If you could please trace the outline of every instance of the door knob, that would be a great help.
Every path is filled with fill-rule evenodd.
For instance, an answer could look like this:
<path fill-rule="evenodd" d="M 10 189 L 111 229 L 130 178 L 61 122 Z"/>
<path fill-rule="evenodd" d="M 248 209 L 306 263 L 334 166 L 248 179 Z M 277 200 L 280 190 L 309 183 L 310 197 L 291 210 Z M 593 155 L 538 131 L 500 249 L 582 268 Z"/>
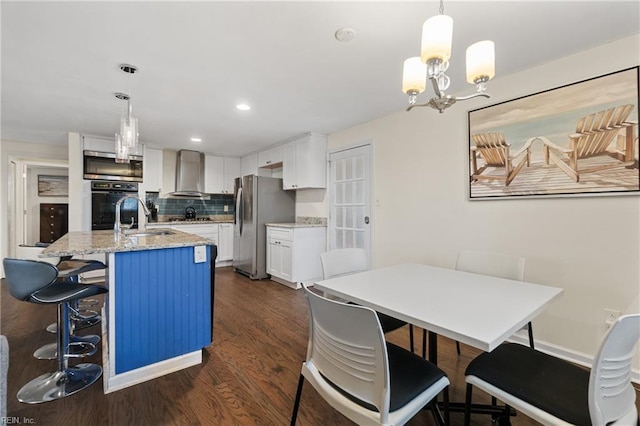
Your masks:
<path fill-rule="evenodd" d="M 364 222 L 365 224 L 369 224 L 369 216 L 365 216 L 364 218 Z"/>

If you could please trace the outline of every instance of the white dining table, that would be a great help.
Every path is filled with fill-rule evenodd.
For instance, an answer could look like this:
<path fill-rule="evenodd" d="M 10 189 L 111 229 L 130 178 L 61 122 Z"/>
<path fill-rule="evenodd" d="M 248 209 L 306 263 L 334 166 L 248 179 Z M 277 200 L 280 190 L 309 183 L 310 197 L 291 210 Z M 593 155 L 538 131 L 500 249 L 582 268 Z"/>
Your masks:
<path fill-rule="evenodd" d="M 565 291 L 561 288 L 419 264 L 408 263 L 351 274 L 315 282 L 314 288 L 367 307 L 430 331 L 429 359 L 437 363 L 437 335 L 445 336 L 488 352 L 493 350 L 543 311 Z"/>

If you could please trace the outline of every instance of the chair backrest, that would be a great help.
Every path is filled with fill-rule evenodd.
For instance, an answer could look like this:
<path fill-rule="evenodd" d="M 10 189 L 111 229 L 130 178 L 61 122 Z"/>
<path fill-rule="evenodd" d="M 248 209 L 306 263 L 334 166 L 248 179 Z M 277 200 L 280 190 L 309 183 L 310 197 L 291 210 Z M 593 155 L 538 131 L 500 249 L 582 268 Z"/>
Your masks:
<path fill-rule="evenodd" d="M 367 270 L 367 258 L 365 249 L 357 248 L 348 248 L 344 249 L 336 249 L 325 252 L 320 255 L 323 271 L 324 280 L 334 277 Z"/>
<path fill-rule="evenodd" d="M 477 151 L 488 165 L 495 166 L 505 166 L 509 157 L 509 145 L 506 141 L 503 132 L 490 132 L 486 133 L 476 134 L 472 135 L 472 139 L 477 148 Z"/>
<path fill-rule="evenodd" d="M 47 246 L 37 245 L 32 246 L 28 245 L 19 245 L 16 249 L 16 258 L 21 259 L 26 259 L 43 261 L 51 264 L 55 266 L 60 262 L 61 258 L 59 257 L 47 257 L 39 258 L 38 256 Z"/>
<path fill-rule="evenodd" d="M 32 294 L 47 287 L 55 282 L 58 276 L 58 271 L 56 267 L 46 262 L 31 260 L 7 258 L 2 260 L 5 273 L 5 280 L 9 293 L 18 300 L 25 301 L 29 299 Z"/>
<path fill-rule="evenodd" d="M 375 311 L 369 308 L 357 305 L 347 304 L 327 299 L 313 292 L 303 285 L 310 312 L 310 334 L 306 363 L 314 365 L 322 376 L 318 380 L 327 380 L 351 396 L 376 407 L 380 415 L 380 424 L 387 424 L 390 399 L 390 384 L 387 352 L 383 332 Z M 344 396 L 338 391 L 328 393 L 328 398 L 335 394 L 335 399 L 328 402 L 340 411 L 350 408 L 344 405 Z M 363 406 L 352 402 L 361 410 Z"/>
<path fill-rule="evenodd" d="M 520 281 L 524 280 L 525 266 L 525 258 L 498 253 L 469 250 L 461 250 L 458 254 L 455 270 L 475 273 Z"/>
<path fill-rule="evenodd" d="M 606 425 L 621 418 L 630 419 L 634 425 L 637 420 L 636 393 L 631 383 L 632 363 L 635 348 L 640 339 L 640 314 L 632 314 L 620 317 L 607 333 L 595 357 L 590 375 L 589 390 L 589 408 L 591 420 L 595 426 Z"/>
<path fill-rule="evenodd" d="M 587 157 L 603 153 L 617 135 L 633 109 L 634 104 L 626 104 L 581 117 L 578 121 L 576 128 L 577 135 L 571 135 L 572 148 L 576 151 L 579 158 Z"/>

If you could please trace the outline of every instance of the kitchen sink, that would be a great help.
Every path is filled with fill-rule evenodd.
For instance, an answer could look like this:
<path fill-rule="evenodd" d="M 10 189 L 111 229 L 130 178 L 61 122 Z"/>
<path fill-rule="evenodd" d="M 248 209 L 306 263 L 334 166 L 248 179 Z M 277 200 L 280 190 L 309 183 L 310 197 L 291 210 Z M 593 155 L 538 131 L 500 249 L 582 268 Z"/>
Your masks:
<path fill-rule="evenodd" d="M 129 230 L 124 232 L 124 235 L 128 237 L 145 237 L 154 236 L 171 235 L 175 233 L 171 230 L 161 229 L 147 229 L 145 230 Z"/>

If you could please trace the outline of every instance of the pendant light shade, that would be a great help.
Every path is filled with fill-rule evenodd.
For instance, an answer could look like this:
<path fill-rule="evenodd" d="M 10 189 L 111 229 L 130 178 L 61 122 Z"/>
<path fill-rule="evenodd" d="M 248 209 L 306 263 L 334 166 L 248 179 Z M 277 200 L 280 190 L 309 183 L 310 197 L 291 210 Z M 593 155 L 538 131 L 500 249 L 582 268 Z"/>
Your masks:
<path fill-rule="evenodd" d="M 122 140 L 123 145 L 130 148 L 135 148 L 138 142 L 138 119 L 132 117 L 132 109 L 131 104 L 129 99 L 128 102 L 128 112 L 126 116 L 121 118 L 120 133 Z"/>
<path fill-rule="evenodd" d="M 129 154 L 129 147 L 124 144 L 121 135 L 118 133 L 115 134 L 116 155 L 115 162 L 118 163 L 130 163 Z"/>
<path fill-rule="evenodd" d="M 422 93 L 426 87 L 426 64 L 422 63 L 421 57 L 413 57 L 405 60 L 404 62 L 402 88 L 403 92 L 409 94 L 415 94 Z"/>
<path fill-rule="evenodd" d="M 432 17 L 426 20 L 423 25 L 422 35 L 421 54 L 422 61 L 425 63 L 430 60 L 438 59 L 444 62 L 450 61 L 451 53 L 453 26 L 453 19 L 447 15 L 440 14 Z"/>
<path fill-rule="evenodd" d="M 120 121 L 120 132 L 115 135 L 116 153 L 116 162 L 129 162 L 128 154 L 136 150 L 138 143 L 138 120 L 132 116 L 132 108 L 130 95 L 122 92 L 116 92 L 114 96 L 118 99 L 127 101 L 127 108 Z M 138 71 L 137 67 L 129 64 L 120 64 L 120 70 L 128 75 L 132 75 Z"/>
<path fill-rule="evenodd" d="M 495 51 L 494 42 L 489 40 L 485 40 L 473 44 L 466 49 L 466 63 L 467 83 L 475 84 L 481 81 L 487 81 L 495 76 Z"/>

